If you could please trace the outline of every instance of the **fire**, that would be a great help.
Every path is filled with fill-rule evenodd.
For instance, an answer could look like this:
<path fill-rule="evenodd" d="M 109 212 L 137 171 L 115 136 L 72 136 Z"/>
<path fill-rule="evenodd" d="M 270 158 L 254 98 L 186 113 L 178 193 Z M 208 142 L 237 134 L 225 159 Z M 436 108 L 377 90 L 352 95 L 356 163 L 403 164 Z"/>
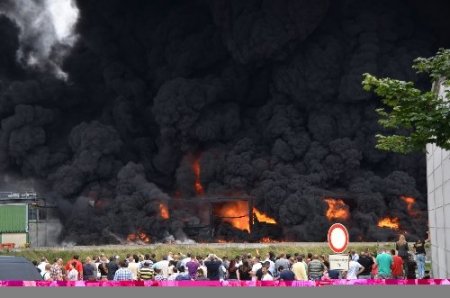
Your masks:
<path fill-rule="evenodd" d="M 237 201 L 235 202 L 229 202 L 225 203 L 215 210 L 217 216 L 221 217 L 222 221 L 230 223 L 234 228 L 244 231 L 250 232 L 249 216 L 248 211 L 248 203 L 244 201 Z"/>
<path fill-rule="evenodd" d="M 253 208 L 253 212 L 255 215 L 258 221 L 262 223 L 275 224 L 277 224 L 276 220 L 272 218 L 261 212 L 255 208 Z"/>
<path fill-rule="evenodd" d="M 350 213 L 347 205 L 340 199 L 336 199 L 328 198 L 324 200 L 328 203 L 328 208 L 326 212 L 326 216 L 329 221 L 336 220 L 346 220 L 350 217 Z"/>
<path fill-rule="evenodd" d="M 159 205 L 159 209 L 161 218 L 165 219 L 169 219 L 169 211 L 167 205 L 164 203 L 160 203 Z"/>
<path fill-rule="evenodd" d="M 416 200 L 415 198 L 411 197 L 409 197 L 401 196 L 401 198 L 407 205 L 407 211 L 410 216 L 417 216 L 418 214 L 418 212 L 417 211 L 413 209 L 413 205 L 415 204 Z"/>
<path fill-rule="evenodd" d="M 378 221 L 377 227 L 394 229 L 396 230 L 399 229 L 399 219 L 395 217 L 394 218 L 386 217 Z"/>
<path fill-rule="evenodd" d="M 130 242 L 134 242 L 141 241 L 145 243 L 150 243 L 151 241 L 149 236 L 145 233 L 141 231 L 140 231 L 136 233 L 132 233 L 127 236 L 127 241 Z"/>
<path fill-rule="evenodd" d="M 199 158 L 196 158 L 193 163 L 192 168 L 194 172 L 195 178 L 195 182 L 194 187 L 197 195 L 203 195 L 204 193 L 204 189 L 201 183 L 200 178 L 201 169 L 200 168 Z"/>
<path fill-rule="evenodd" d="M 278 241 L 274 240 L 269 237 L 265 237 L 261 238 L 259 242 L 262 243 L 278 243 Z"/>

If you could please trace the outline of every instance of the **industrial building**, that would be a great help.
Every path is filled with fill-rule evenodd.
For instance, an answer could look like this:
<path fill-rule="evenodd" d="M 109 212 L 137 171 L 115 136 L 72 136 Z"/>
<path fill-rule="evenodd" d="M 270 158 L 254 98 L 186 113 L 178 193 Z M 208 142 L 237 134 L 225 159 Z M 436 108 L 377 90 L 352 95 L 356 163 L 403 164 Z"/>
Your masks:
<path fill-rule="evenodd" d="M 49 204 L 45 198 L 41 198 L 34 192 L 0 192 L 0 247 L 4 249 L 9 248 L 36 247 L 57 245 L 58 236 L 60 231 L 60 225 L 57 216 L 55 206 Z"/>

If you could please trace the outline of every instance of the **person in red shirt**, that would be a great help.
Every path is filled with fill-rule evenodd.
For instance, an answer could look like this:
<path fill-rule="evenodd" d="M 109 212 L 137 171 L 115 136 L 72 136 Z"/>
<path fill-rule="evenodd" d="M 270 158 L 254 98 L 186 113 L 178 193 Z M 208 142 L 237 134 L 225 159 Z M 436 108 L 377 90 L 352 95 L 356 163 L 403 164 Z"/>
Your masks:
<path fill-rule="evenodd" d="M 393 256 L 393 261 L 391 269 L 392 269 L 392 278 L 395 279 L 402 279 L 404 278 L 403 265 L 403 260 L 400 256 L 396 255 L 395 251 L 393 248 L 391 251 L 392 258 Z"/>
<path fill-rule="evenodd" d="M 83 280 L 83 266 L 81 262 L 79 260 L 79 256 L 74 254 L 73 259 L 72 259 L 67 262 L 65 268 L 67 272 L 71 269 L 71 264 L 75 262 L 76 263 L 76 267 L 75 268 L 78 272 L 78 280 Z"/>

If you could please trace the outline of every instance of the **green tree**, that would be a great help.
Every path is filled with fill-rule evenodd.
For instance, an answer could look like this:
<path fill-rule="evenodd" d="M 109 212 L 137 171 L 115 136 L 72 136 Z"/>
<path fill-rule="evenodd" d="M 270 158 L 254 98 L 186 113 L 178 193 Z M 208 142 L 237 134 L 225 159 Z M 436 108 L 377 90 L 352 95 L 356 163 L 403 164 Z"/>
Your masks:
<path fill-rule="evenodd" d="M 437 89 L 441 84 L 446 87 L 450 87 L 450 81 L 446 78 L 450 78 L 450 49 L 440 49 L 435 56 L 428 58 L 419 58 L 415 59 L 412 67 L 419 73 L 427 74 L 430 79 L 434 84 L 434 89 L 427 91 L 423 91 L 416 87 L 414 83 L 397 80 L 390 78 L 379 78 L 367 73 L 363 75 L 363 86 L 364 90 L 373 92 L 380 97 L 384 106 L 376 110 L 380 117 L 379 122 L 383 127 L 395 133 L 388 135 L 376 134 L 377 141 L 376 148 L 404 154 L 415 151 L 425 151 L 426 144 L 433 143 L 445 149 L 450 150 L 450 98 L 445 90 L 445 96 L 448 100 L 438 94 Z"/>

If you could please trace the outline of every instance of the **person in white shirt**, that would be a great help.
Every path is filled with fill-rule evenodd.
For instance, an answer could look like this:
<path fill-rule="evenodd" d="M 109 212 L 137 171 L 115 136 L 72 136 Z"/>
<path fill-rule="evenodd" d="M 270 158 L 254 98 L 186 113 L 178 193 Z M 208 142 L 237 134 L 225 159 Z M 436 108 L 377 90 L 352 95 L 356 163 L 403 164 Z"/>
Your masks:
<path fill-rule="evenodd" d="M 154 264 L 153 263 L 152 269 L 157 269 L 161 270 L 161 275 L 165 278 L 167 279 L 169 275 L 169 265 L 168 256 L 164 256 L 162 260 Z"/>
<path fill-rule="evenodd" d="M 351 251 L 351 258 L 352 260 L 357 262 L 359 260 L 359 256 L 355 251 Z"/>
<path fill-rule="evenodd" d="M 67 274 L 67 280 L 70 281 L 77 281 L 78 279 L 78 271 L 75 269 L 77 264 L 76 262 L 72 262 L 74 263 L 70 264 L 70 269 Z"/>
<path fill-rule="evenodd" d="M 262 265 L 261 261 L 259 256 L 256 256 L 255 258 L 254 256 L 253 263 L 251 272 L 252 276 L 252 280 L 255 281 L 257 280 L 257 278 L 256 274 L 259 269 L 261 269 Z"/>
<path fill-rule="evenodd" d="M 274 279 L 272 275 L 270 273 L 267 267 L 265 266 L 263 266 L 262 269 L 262 276 L 261 280 L 264 281 L 273 281 Z"/>
<path fill-rule="evenodd" d="M 178 267 L 186 267 L 187 262 L 191 261 L 192 260 L 192 256 L 191 253 L 187 253 L 186 257 L 184 258 L 180 261 L 180 266 Z"/>
<path fill-rule="evenodd" d="M 51 264 L 46 264 L 45 268 L 43 272 L 41 274 L 43 278 L 43 280 L 47 281 L 52 280 L 51 278 L 51 274 L 50 270 L 51 268 Z"/>
<path fill-rule="evenodd" d="M 46 265 L 50 263 L 48 261 L 44 256 L 43 258 L 42 256 L 41 261 L 38 265 L 37 268 L 40 270 L 41 274 L 44 273 Z"/>
<path fill-rule="evenodd" d="M 128 267 L 128 269 L 132 272 L 133 280 L 137 280 L 137 275 L 139 268 L 139 263 L 135 260 L 139 261 L 137 256 L 135 254 L 132 259 L 131 257 L 129 260 Z"/>
<path fill-rule="evenodd" d="M 350 260 L 349 263 L 349 267 L 346 275 L 346 279 L 355 279 L 359 278 L 357 276 L 363 272 L 365 268 L 359 263 L 353 260 Z"/>

